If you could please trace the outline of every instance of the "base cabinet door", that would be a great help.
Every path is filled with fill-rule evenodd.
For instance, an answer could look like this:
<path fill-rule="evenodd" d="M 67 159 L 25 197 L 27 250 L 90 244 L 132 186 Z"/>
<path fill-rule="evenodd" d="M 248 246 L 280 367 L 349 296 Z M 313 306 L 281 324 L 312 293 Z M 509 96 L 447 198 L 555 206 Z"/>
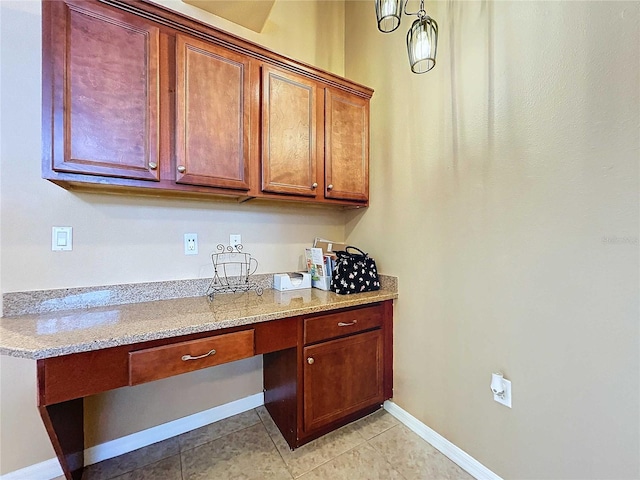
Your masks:
<path fill-rule="evenodd" d="M 149 21 L 123 11 L 111 9 L 96 3 L 73 0 L 64 2 L 42 2 L 46 20 L 45 35 L 50 35 L 50 43 L 45 42 L 45 58 L 51 60 L 43 68 L 45 91 L 43 96 L 45 140 L 44 153 L 45 170 L 155 181 L 159 180 L 159 155 L 158 146 L 159 124 L 159 28 Z"/>
<path fill-rule="evenodd" d="M 250 92 L 249 57 L 189 36 L 178 34 L 176 40 L 176 183 L 245 190 L 249 190 Z"/>
<path fill-rule="evenodd" d="M 304 415 L 304 431 L 308 433 L 355 412 L 384 401 L 383 378 L 383 338 L 381 329 L 304 347 L 303 374 Z"/>

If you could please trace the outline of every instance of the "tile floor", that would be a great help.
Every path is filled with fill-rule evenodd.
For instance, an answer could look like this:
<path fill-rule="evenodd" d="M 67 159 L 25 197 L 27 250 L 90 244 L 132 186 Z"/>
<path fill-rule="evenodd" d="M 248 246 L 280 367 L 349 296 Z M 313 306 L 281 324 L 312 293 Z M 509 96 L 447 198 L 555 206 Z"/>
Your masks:
<path fill-rule="evenodd" d="M 232 479 L 317 480 L 321 479 L 342 480 L 405 480 L 422 479 L 437 480 L 444 479 L 469 480 L 473 478 L 386 412 L 381 410 L 314 441 L 292 452 L 263 406 L 123 455 L 89 466 L 85 471 L 83 480 L 177 480 Z"/>

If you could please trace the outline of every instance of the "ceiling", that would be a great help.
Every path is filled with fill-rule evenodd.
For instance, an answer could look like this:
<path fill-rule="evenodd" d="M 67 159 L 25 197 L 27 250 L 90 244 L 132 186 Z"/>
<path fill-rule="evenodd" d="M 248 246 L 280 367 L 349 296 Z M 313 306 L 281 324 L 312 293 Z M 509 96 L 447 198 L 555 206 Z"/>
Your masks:
<path fill-rule="evenodd" d="M 202 9 L 215 15 L 221 17 L 257 32 L 261 32 L 276 0 L 182 0 L 183 2 Z"/>

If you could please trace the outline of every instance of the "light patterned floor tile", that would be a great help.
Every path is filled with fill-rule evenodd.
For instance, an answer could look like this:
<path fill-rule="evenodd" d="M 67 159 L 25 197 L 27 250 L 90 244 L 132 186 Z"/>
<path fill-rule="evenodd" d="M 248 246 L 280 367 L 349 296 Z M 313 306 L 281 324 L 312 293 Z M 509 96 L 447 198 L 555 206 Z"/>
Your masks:
<path fill-rule="evenodd" d="M 255 409 L 270 436 L 274 437 L 280 435 L 281 435 L 278 428 L 265 407 L 261 406 Z"/>
<path fill-rule="evenodd" d="M 116 457 L 88 466 L 85 470 L 82 477 L 83 480 L 106 480 L 156 462 L 165 458 L 179 454 L 179 446 L 177 437 L 173 437 L 168 439 Z"/>
<path fill-rule="evenodd" d="M 471 480 L 472 477 L 416 434 L 403 425 L 398 425 L 373 438 L 369 442 L 404 478 L 414 480 L 446 480 Z"/>
<path fill-rule="evenodd" d="M 335 480 L 404 480 L 402 476 L 383 458 L 379 454 L 374 448 L 365 443 L 353 449 L 301 476 L 298 480 L 324 480 L 328 479 Z"/>
<path fill-rule="evenodd" d="M 364 438 L 359 434 L 353 424 L 348 425 L 315 440 L 292 451 L 266 411 L 258 410 L 267 430 L 291 473 L 294 477 L 298 477 L 307 472 L 353 448 L 365 442 Z"/>
<path fill-rule="evenodd" d="M 260 480 L 268 478 L 275 480 L 288 480 L 292 478 L 266 430 L 262 424 L 258 424 L 181 453 L 183 480 L 203 480 L 208 479 L 224 480 L 229 479 Z"/>
<path fill-rule="evenodd" d="M 385 410 L 381 409 L 353 423 L 353 424 L 360 434 L 367 440 L 368 440 L 399 424 L 399 421 Z"/>
<path fill-rule="evenodd" d="M 260 418 L 254 409 L 250 410 L 202 427 L 183 434 L 178 436 L 181 451 L 187 450 L 222 437 L 226 435 L 246 428 L 261 422 Z"/>
<path fill-rule="evenodd" d="M 181 465 L 180 455 L 176 455 L 164 459 L 136 470 L 114 478 L 113 480 L 182 480 Z"/>

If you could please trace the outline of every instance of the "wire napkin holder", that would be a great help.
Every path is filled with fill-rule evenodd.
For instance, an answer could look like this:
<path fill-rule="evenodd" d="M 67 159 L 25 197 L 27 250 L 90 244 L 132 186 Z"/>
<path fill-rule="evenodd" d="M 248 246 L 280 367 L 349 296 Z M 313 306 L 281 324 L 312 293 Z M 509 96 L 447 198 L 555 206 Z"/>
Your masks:
<path fill-rule="evenodd" d="M 216 248 L 217 252 L 211 255 L 214 271 L 214 276 L 206 294 L 211 301 L 216 293 L 230 293 L 247 292 L 251 290 L 255 290 L 257 295 L 262 295 L 264 289 L 249 278 L 256 272 L 258 265 L 258 261 L 249 254 L 242 252 L 243 247 L 240 243 L 234 246 L 227 246 L 220 244 Z"/>

